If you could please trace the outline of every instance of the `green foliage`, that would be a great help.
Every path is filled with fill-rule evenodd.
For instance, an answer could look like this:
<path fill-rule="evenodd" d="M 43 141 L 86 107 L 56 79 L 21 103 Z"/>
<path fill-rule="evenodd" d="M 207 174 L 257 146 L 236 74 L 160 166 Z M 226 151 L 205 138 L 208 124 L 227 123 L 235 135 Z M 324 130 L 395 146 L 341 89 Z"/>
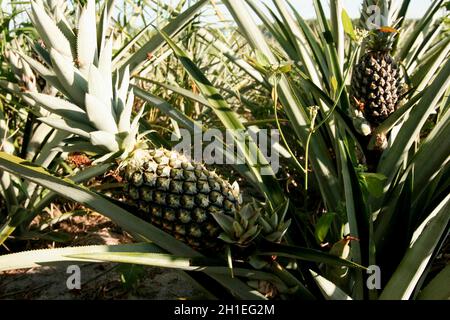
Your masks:
<path fill-rule="evenodd" d="M 347 35 L 354 41 L 356 40 L 356 36 L 353 25 L 351 19 L 348 14 L 344 9 L 342 12 L 342 18 L 344 30 Z"/>
<path fill-rule="evenodd" d="M 339 0 L 332 2 L 328 13 L 320 0 L 313 0 L 316 19 L 306 21 L 290 0 L 272 0 L 263 11 L 259 1 L 222 1 L 233 20 L 216 24 L 222 7 L 207 19 L 209 1 L 201 0 L 190 3 L 182 0 L 175 3 L 148 1 L 146 6 L 137 7 L 133 1 L 32 1 L 31 22 L 23 13 L 30 5 L 12 2 L 0 9 L 0 131 L 2 151 L 0 155 L 0 244 L 29 239 L 70 242 L 70 235 L 54 228 L 53 217 L 36 226 L 31 222 L 61 195 L 109 217 L 144 244 L 55 249 L 33 252 L 19 252 L 0 256 L 0 271 L 72 260 L 95 262 L 106 261 L 123 263 L 119 268 L 124 286 L 133 289 L 142 276 L 145 265 L 201 272 L 214 279 L 238 299 L 266 299 L 269 293 L 255 290 L 262 281 L 272 284 L 281 298 L 374 299 L 448 298 L 448 291 L 442 284 L 448 275 L 447 267 L 424 285 L 431 264 L 447 234 L 450 213 L 449 204 L 450 99 L 450 41 L 448 25 L 449 2 L 442 0 L 432 1 L 428 10 L 417 21 L 404 21 L 410 1 L 364 1 L 359 24 L 353 23 Z M 170 146 L 171 133 L 178 135 L 181 129 L 210 129 L 279 129 L 281 172 L 261 175 L 259 169 L 266 164 L 258 147 L 254 156 L 246 143 L 238 142 L 246 163 L 217 169 L 228 177 L 239 175 L 245 201 L 256 197 L 259 207 L 241 211 L 233 222 L 221 217 L 223 226 L 236 236 L 226 238 L 231 250 L 219 257 L 200 254 L 86 186 L 90 178 L 103 176 L 111 165 L 70 167 L 66 158 L 71 152 L 82 148 L 88 157 L 120 149 L 123 136 L 118 131 L 133 131 L 157 146 Z M 348 80 L 357 59 L 366 49 L 367 7 L 378 2 L 385 12 L 386 27 L 398 29 L 392 44 L 394 57 L 404 70 L 408 84 L 398 109 L 377 127 L 370 125 L 352 100 Z M 370 264 L 380 265 L 383 276 L 383 288 L 375 293 L 367 289 L 365 269 Z M 100 75 L 121 88 L 118 95 L 101 91 Z M 82 67 L 92 62 L 99 68 L 99 73 Z M 133 129 L 121 130 L 134 114 Z M 136 94 L 134 103 L 125 103 L 127 94 Z M 203 285 L 213 297 L 217 292 L 204 281 Z M 109 55 L 104 52 L 106 37 L 110 40 Z M 75 28 L 79 16 L 85 23 Z M 102 141 L 94 147 L 86 142 Z M 73 138 L 74 133 L 84 138 Z"/>
<path fill-rule="evenodd" d="M 378 198 L 382 197 L 384 193 L 384 184 L 387 179 L 387 177 L 382 174 L 377 173 L 363 172 L 364 173 L 360 173 L 360 179 L 361 183 L 363 186 L 371 196 Z"/>
<path fill-rule="evenodd" d="M 333 213 L 327 212 L 321 216 L 318 220 L 315 225 L 315 235 L 317 243 L 323 243 L 327 235 L 330 231 L 330 229 L 333 223 L 337 216 L 336 213 Z"/>

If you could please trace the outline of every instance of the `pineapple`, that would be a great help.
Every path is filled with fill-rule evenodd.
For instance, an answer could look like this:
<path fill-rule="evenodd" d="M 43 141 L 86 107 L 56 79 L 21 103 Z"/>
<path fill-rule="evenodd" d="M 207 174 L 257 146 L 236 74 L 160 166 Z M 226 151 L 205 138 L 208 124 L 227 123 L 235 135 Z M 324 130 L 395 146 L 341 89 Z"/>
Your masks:
<path fill-rule="evenodd" d="M 219 215 L 227 215 L 232 217 L 236 214 L 240 204 L 237 184 L 232 185 L 220 177 L 214 172 L 208 171 L 202 164 L 189 161 L 186 157 L 175 151 L 170 151 L 162 148 L 155 150 L 137 150 L 120 172 L 126 182 L 127 204 L 137 207 L 142 217 L 171 234 L 177 239 L 185 242 L 192 247 L 201 250 L 218 248 L 218 239 L 222 229 L 213 217 Z"/>
<path fill-rule="evenodd" d="M 367 52 L 360 58 L 359 62 L 355 67 L 352 76 L 351 83 L 353 102 L 356 108 L 360 110 L 372 126 L 376 126 L 389 117 L 396 109 L 400 99 L 402 84 L 402 80 L 400 68 L 390 53 L 391 48 L 396 30 L 391 28 L 383 27 L 370 33 L 367 45 Z"/>
<path fill-rule="evenodd" d="M 71 134 L 61 147 L 64 152 L 87 152 L 98 155 L 94 163 L 116 162 L 115 174 L 123 181 L 123 191 L 120 198 L 140 216 L 164 230 L 176 238 L 201 251 L 220 248 L 225 242 L 246 245 L 256 237 L 263 228 L 257 225 L 259 212 L 254 210 L 240 210 L 241 199 L 237 183 L 231 184 L 201 164 L 191 161 L 177 152 L 164 149 L 152 149 L 139 132 L 139 120 L 144 108 L 132 120 L 132 110 L 134 103 L 134 93 L 129 88 L 129 73 L 128 68 L 113 82 L 112 69 L 112 39 L 106 39 L 105 20 L 96 27 L 95 0 L 89 0 L 81 12 L 77 28 L 72 28 L 62 15 L 52 19 L 48 5 L 41 1 L 32 1 L 31 19 L 46 45 L 38 48 L 47 65 L 22 54 L 23 59 L 64 95 L 66 99 L 30 91 L 22 94 L 32 99 L 41 107 L 50 112 L 49 116 L 39 118 L 43 123 Z M 108 17 L 106 5 L 102 17 Z M 76 34 L 65 35 L 76 29 Z"/>

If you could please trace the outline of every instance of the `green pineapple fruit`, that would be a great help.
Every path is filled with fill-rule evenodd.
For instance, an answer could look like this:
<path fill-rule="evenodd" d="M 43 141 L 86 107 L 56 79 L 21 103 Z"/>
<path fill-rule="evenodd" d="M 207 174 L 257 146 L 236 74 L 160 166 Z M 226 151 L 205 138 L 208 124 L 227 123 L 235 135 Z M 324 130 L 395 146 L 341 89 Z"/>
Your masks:
<path fill-rule="evenodd" d="M 213 215 L 221 214 L 233 217 L 239 209 L 239 191 L 236 184 L 232 185 L 220 177 L 214 172 L 207 170 L 202 164 L 189 161 L 185 156 L 177 152 L 164 149 L 150 150 L 140 150 L 134 152 L 132 156 L 120 172 L 126 182 L 127 204 L 138 207 L 141 215 L 144 214 L 143 218 L 150 221 L 172 235 L 177 239 L 186 242 L 192 247 L 199 249 L 214 249 L 220 244 L 217 240 L 222 230 Z"/>
<path fill-rule="evenodd" d="M 132 120 L 134 94 L 129 89 L 129 72 L 127 67 L 119 80 L 113 86 L 112 67 L 112 40 L 106 38 L 107 29 L 104 22 L 96 26 L 95 1 L 89 0 L 81 12 L 77 28 L 72 28 L 66 20 L 54 21 L 49 14 L 49 5 L 41 1 L 32 1 L 31 18 L 46 46 L 39 49 L 47 65 L 22 54 L 23 58 L 68 99 L 63 99 L 36 92 L 24 92 L 26 96 L 51 113 L 49 116 L 39 118 L 43 123 L 72 135 L 60 148 L 64 152 L 89 152 L 99 156 L 94 163 L 111 162 L 117 163 L 116 172 L 123 182 L 124 188 L 121 198 L 135 209 L 142 218 L 153 223 L 180 240 L 199 250 L 216 249 L 224 244 L 220 237 L 242 244 L 258 235 L 260 229 L 256 224 L 257 218 L 252 215 L 245 217 L 240 214 L 240 196 L 237 184 L 232 185 L 200 164 L 189 160 L 178 152 L 161 149 L 153 150 L 138 133 L 139 119 L 144 109 Z M 71 34 L 68 38 L 59 28 L 65 24 L 64 30 L 77 30 L 77 34 Z M 105 6 L 103 17 L 108 17 Z"/>
<path fill-rule="evenodd" d="M 386 119 L 396 110 L 400 99 L 402 87 L 402 80 L 401 71 L 395 60 L 390 54 L 390 52 L 396 30 L 391 28 L 384 27 L 371 32 L 367 46 L 367 52 L 361 57 L 352 74 L 351 86 L 354 106 L 363 112 L 365 118 L 373 125 L 378 125 Z"/>

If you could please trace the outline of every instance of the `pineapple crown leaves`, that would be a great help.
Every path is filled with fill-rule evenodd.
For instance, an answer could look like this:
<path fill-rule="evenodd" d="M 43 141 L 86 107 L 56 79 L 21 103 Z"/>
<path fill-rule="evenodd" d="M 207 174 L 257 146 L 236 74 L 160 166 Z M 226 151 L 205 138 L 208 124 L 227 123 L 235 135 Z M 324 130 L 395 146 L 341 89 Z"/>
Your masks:
<path fill-rule="evenodd" d="M 262 227 L 262 234 L 264 237 L 266 239 L 273 242 L 280 242 L 284 236 L 288 229 L 291 223 L 291 220 L 285 220 L 286 215 L 289 207 L 289 201 L 287 200 L 282 204 L 278 207 L 271 211 L 264 211 L 259 217 L 259 223 Z"/>
<path fill-rule="evenodd" d="M 236 244 L 242 246 L 246 246 L 253 242 L 258 236 L 262 235 L 266 240 L 274 242 L 280 242 L 290 226 L 291 220 L 285 220 L 287 212 L 290 203 L 287 201 L 274 210 L 262 210 L 254 200 L 253 203 L 248 203 L 235 213 L 234 217 L 219 213 L 211 213 L 224 232 L 218 237 L 229 244 Z"/>
<path fill-rule="evenodd" d="M 383 26 L 391 26 L 396 27 L 400 22 L 400 18 L 398 18 L 402 4 L 401 1 L 393 0 L 364 0 L 362 5 L 360 26 L 370 30 L 377 29 Z"/>
<path fill-rule="evenodd" d="M 377 29 L 371 30 L 367 38 L 366 37 L 369 50 L 378 51 L 390 51 L 394 42 L 395 38 L 399 32 L 399 31 L 394 28 L 386 26 L 384 26 Z"/>
<path fill-rule="evenodd" d="M 401 1 L 393 0 L 364 0 L 361 12 L 360 27 L 370 31 L 369 35 L 367 38 L 367 42 L 369 50 L 376 51 L 390 51 L 394 42 L 396 36 L 398 32 L 395 28 L 399 26 L 402 18 L 398 18 L 401 7 Z"/>
<path fill-rule="evenodd" d="M 133 91 L 129 91 L 130 77 L 129 71 L 126 67 L 120 82 L 118 74 L 113 85 L 112 68 L 112 40 L 106 38 L 107 22 L 105 18 L 96 25 L 95 0 L 88 0 L 86 6 L 81 10 L 75 34 L 67 31 L 71 29 L 67 22 L 53 18 L 48 13 L 42 0 L 32 1 L 31 19 L 43 40 L 43 45 L 35 44 L 36 51 L 42 56 L 47 66 L 21 53 L 24 60 L 65 96 L 67 100 L 35 92 L 28 92 L 24 94 L 33 99 L 43 108 L 50 111 L 52 115 L 39 118 L 42 122 L 58 129 L 77 135 L 90 143 L 68 144 L 68 149 L 74 149 L 78 146 L 80 151 L 95 151 L 103 156 L 96 162 L 117 158 L 126 159 L 134 149 L 140 145 L 138 133 L 139 119 L 144 109 L 143 107 L 137 116 L 131 120 L 134 97 Z M 102 16 L 107 18 L 106 5 Z M 87 145 L 90 150 L 83 150 Z"/>
<path fill-rule="evenodd" d="M 247 246 L 259 235 L 262 229 L 258 222 L 260 214 L 260 210 L 255 207 L 250 203 L 245 205 L 235 213 L 234 217 L 222 213 L 216 212 L 211 213 L 224 232 L 219 235 L 219 238 L 230 244 L 236 244 L 242 246 Z"/>

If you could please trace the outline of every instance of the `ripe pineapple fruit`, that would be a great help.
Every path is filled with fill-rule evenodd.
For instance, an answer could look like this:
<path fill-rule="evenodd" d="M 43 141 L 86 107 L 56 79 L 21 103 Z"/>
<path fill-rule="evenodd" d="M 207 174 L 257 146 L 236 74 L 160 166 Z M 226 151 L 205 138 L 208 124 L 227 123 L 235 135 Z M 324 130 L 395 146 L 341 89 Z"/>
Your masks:
<path fill-rule="evenodd" d="M 365 118 L 374 126 L 378 125 L 386 119 L 389 115 L 395 111 L 398 105 L 400 98 L 402 86 L 402 80 L 401 71 L 398 65 L 390 53 L 394 37 L 397 31 L 393 28 L 383 27 L 370 33 L 367 45 L 367 51 L 360 59 L 353 72 L 351 82 L 353 101 L 356 108 L 363 112 Z"/>
<path fill-rule="evenodd" d="M 87 152 L 98 155 L 94 163 L 116 162 L 116 172 L 123 182 L 124 188 L 121 198 L 135 209 L 142 218 L 153 223 L 180 240 L 199 250 L 216 249 L 226 242 L 244 245 L 253 240 L 263 228 L 257 225 L 259 212 L 252 210 L 240 210 L 240 196 L 237 184 L 231 184 L 200 164 L 189 160 L 177 152 L 164 149 L 152 150 L 138 131 L 139 121 L 143 109 L 132 119 L 134 95 L 129 89 L 129 72 L 127 67 L 114 85 L 112 74 L 112 40 L 106 38 L 107 30 L 105 20 L 96 27 L 95 0 L 89 0 L 81 12 L 77 28 L 73 28 L 63 17 L 57 22 L 51 17 L 49 5 L 41 1 L 32 1 L 31 19 L 46 45 L 38 50 L 46 61 L 45 65 L 23 54 L 23 59 L 64 95 L 66 99 L 30 91 L 22 93 L 52 114 L 38 119 L 44 123 L 72 135 L 59 147 L 66 152 Z M 78 33 L 68 36 L 59 29 L 62 24 L 66 33 L 76 29 Z M 106 5 L 102 17 L 108 17 Z"/>

